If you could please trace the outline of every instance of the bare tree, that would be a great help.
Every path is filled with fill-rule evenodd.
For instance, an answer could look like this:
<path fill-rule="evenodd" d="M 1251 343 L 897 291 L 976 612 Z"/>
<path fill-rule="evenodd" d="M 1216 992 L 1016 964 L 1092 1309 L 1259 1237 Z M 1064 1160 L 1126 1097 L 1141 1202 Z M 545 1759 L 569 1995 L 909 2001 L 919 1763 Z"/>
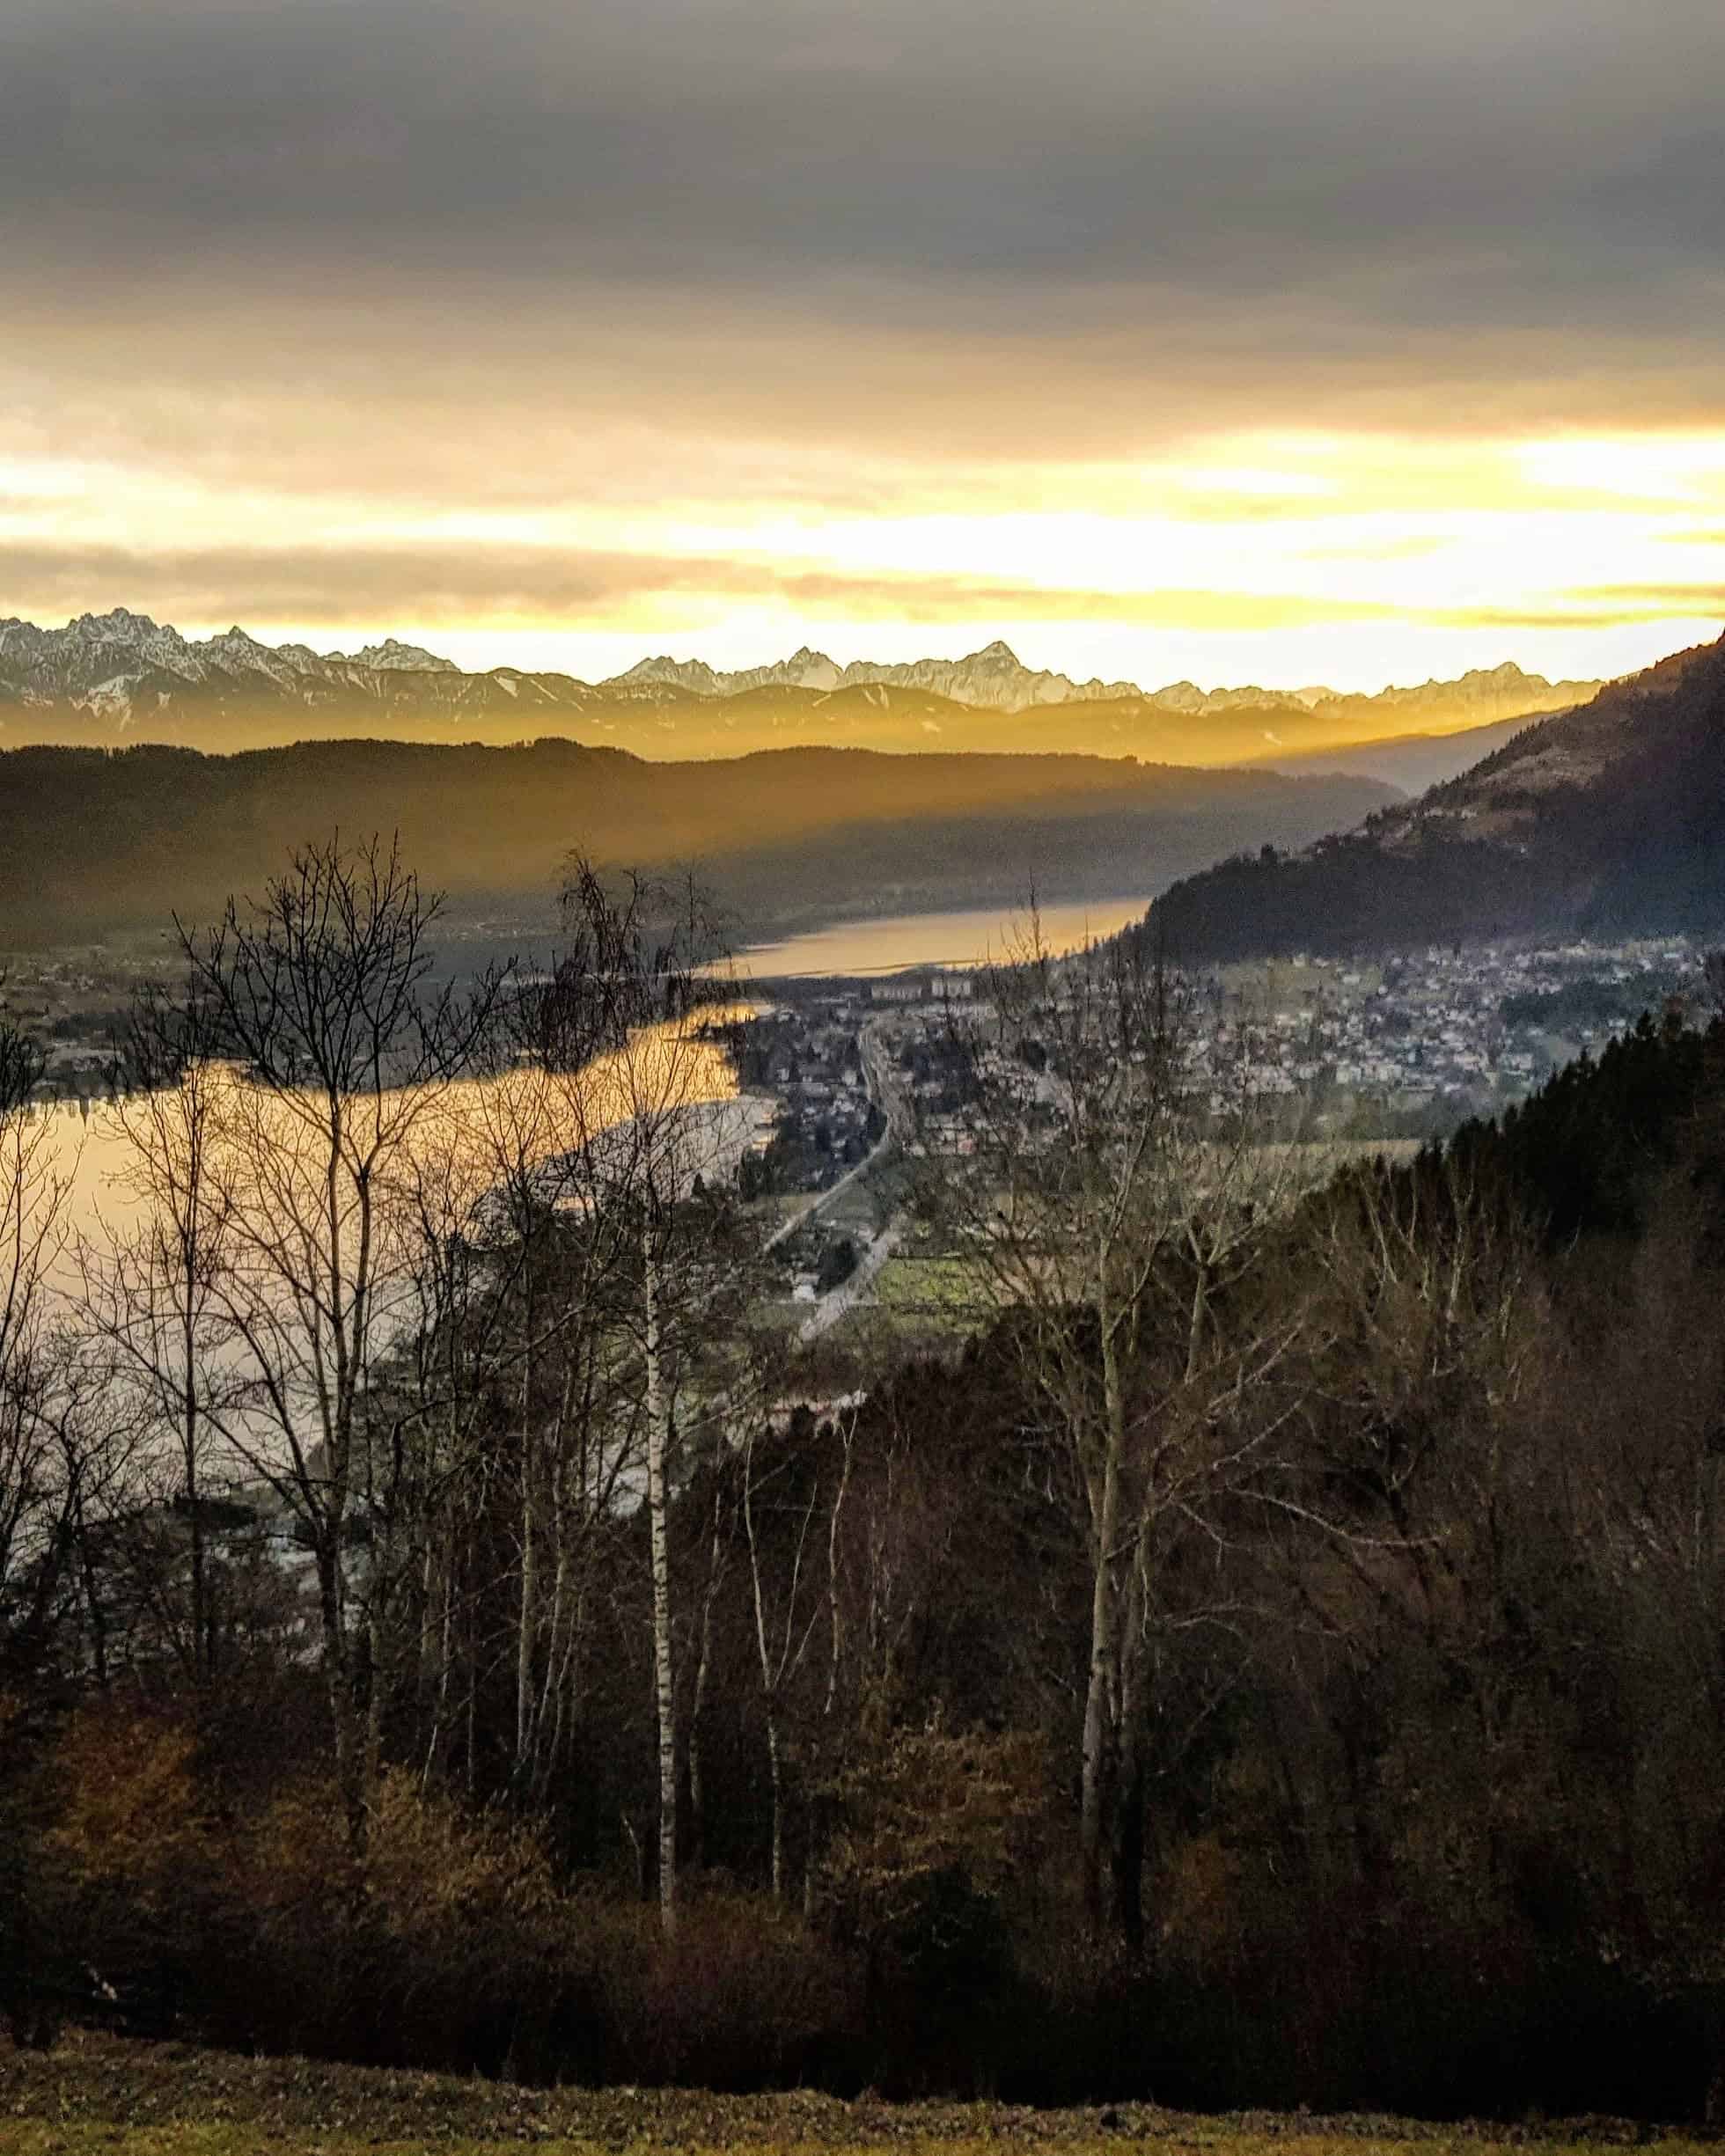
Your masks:
<path fill-rule="evenodd" d="M 42 1656 L 71 1570 L 85 1469 L 64 1390 L 70 1359 L 53 1278 L 65 1245 L 70 1175 L 57 1155 L 52 1121 L 30 1104 L 43 1067 L 35 1045 L 9 1023 L 0 1020 L 0 1654 L 27 1666 Z"/>
<path fill-rule="evenodd" d="M 1137 1745 L 1157 1601 L 1155 1553 L 1169 1529 L 1200 1526 L 1247 1478 L 1267 1471 L 1284 1416 L 1269 1387 L 1298 1328 L 1297 1302 L 1244 1343 L 1214 1322 L 1215 1308 L 1244 1271 L 1291 1178 L 1292 1155 L 1266 1144 L 1249 1049 L 1203 1036 L 1191 992 L 1141 937 L 1127 936 L 1056 958 L 1033 918 L 1021 945 L 987 975 L 977 1007 L 950 1018 L 932 1046 L 944 1062 L 949 1111 L 922 1122 L 929 1206 L 944 1228 L 974 1309 L 999 1316 L 1019 1347 L 1030 1396 L 1039 1404 L 1090 1553 L 1090 1624 L 1083 1721 L 1080 1843 L 1083 1900 L 1093 1925 L 1105 1919 L 1109 1856 L 1142 1799 Z M 1134 1882 L 1118 1881 L 1115 1910 L 1128 1933 L 1137 1931 Z"/>
<path fill-rule="evenodd" d="M 732 1274 L 716 1243 L 713 1205 L 696 1203 L 697 1188 L 718 1166 L 707 1107 L 730 1086 L 722 1051 L 704 1035 L 702 1011 L 723 1002 L 726 985 L 711 972 L 723 956 L 712 917 L 692 884 L 674 891 L 632 876 L 609 882 L 578 855 L 569 862 L 562 898 L 566 949 L 542 1007 L 544 1060 L 554 1068 L 582 1071 L 583 1141 L 574 1154 L 573 1195 L 590 1218 L 618 1223 L 620 1265 L 640 1384 L 635 1404 L 642 1438 L 651 1580 L 654 1704 L 658 1753 L 658 1888 L 663 1928 L 675 1932 L 678 1903 L 678 1814 L 681 1765 L 669 1518 L 673 1456 L 684 1397 L 723 1331 L 716 1323 L 716 1301 Z"/>
<path fill-rule="evenodd" d="M 33 1092 L 44 1075 L 45 1063 L 40 1046 L 26 1033 L 0 1015 L 0 1114 L 11 1118 L 21 1113 L 30 1104 Z M 0 976 L 0 987 L 4 987 L 4 976 Z"/>
<path fill-rule="evenodd" d="M 839 1446 L 841 1468 L 834 1488 L 824 1492 L 818 1451 L 793 1449 L 789 1438 L 763 1463 L 761 1434 L 755 1418 L 745 1420 L 740 1445 L 741 1513 L 749 1561 L 752 1626 L 767 1736 L 771 1794 L 770 1880 L 774 1901 L 784 1899 L 788 1693 L 806 1660 L 823 1617 L 830 1624 L 828 1698 L 835 1683 L 841 1644 L 837 1589 L 837 1549 L 852 1460 L 852 1418 L 844 1413 Z M 768 1551 L 761 1515 L 769 1511 L 779 1514 L 779 1548 Z M 826 1593 L 822 1594 L 818 1568 L 824 1555 L 826 1566 Z"/>
<path fill-rule="evenodd" d="M 604 1067 L 547 1053 L 544 994 L 536 991 L 509 999 L 503 1031 L 507 1052 L 494 1079 L 475 1091 L 459 1124 L 459 1160 L 422 1181 L 422 1246 L 435 1272 L 438 1251 L 448 1250 L 468 1277 L 463 1288 L 444 1292 L 451 1319 L 429 1313 L 414 1338 L 444 1367 L 420 1373 L 417 1390 L 443 1391 L 449 1456 L 465 1475 L 508 1475 L 515 1561 L 510 1683 L 513 1694 L 513 1791 L 522 1802 L 541 1803 L 568 1753 L 578 1706 L 574 1693 L 593 1606 L 594 1566 L 638 1454 L 629 1404 L 627 1279 L 634 1275 L 634 1250 L 627 1222 L 587 1158 L 618 1106 Z M 508 1446 L 475 1449 L 488 1408 L 510 1401 Z M 481 1417 L 461 1416 L 462 1440 L 454 1440 L 456 1402 L 466 1400 Z M 448 1366 L 453 1357 L 468 1362 L 466 1376 Z"/>
<path fill-rule="evenodd" d="M 187 1617 L 183 1653 L 195 1685 L 210 1682 L 217 1651 L 209 1575 L 204 1475 L 224 1412 L 236 1405 L 242 1381 L 234 1363 L 234 1331 L 224 1308 L 233 1254 L 233 1163 L 222 1141 L 220 1104 L 232 1080 L 218 1059 L 224 1044 L 209 1000 L 195 984 L 181 1001 L 148 990 L 136 1002 L 125 1042 L 123 1085 L 110 1111 L 127 1144 L 115 1208 L 102 1220 L 100 1236 L 79 1238 L 85 1312 L 108 1353 L 119 1393 L 134 1397 L 146 1430 L 165 1436 L 187 1522 Z"/>
<path fill-rule="evenodd" d="M 380 1357 L 415 1316 L 415 1214 L 405 1199 L 413 1150 L 469 1068 L 496 991 L 490 978 L 468 994 L 432 987 L 429 937 L 441 909 L 391 846 L 376 840 L 349 849 L 335 840 L 299 848 L 256 902 L 231 900 L 220 922 L 204 933 L 180 930 L 191 999 L 226 1056 L 209 1103 L 220 1155 L 226 1261 L 215 1273 L 215 1302 L 235 1344 L 245 1389 L 221 1415 L 225 1442 L 297 1514 L 314 1558 L 326 1682 L 349 1837 L 363 1847 L 375 1723 L 368 1715 L 350 1556 L 356 1515 L 374 1481 L 376 1463 L 362 1442 L 363 1405 Z"/>

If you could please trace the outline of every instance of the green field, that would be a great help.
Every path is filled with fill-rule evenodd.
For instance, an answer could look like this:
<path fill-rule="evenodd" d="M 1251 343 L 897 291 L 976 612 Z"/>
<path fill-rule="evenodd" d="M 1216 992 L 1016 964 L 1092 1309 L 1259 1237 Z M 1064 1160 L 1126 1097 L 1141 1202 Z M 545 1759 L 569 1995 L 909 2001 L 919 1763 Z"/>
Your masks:
<path fill-rule="evenodd" d="M 871 1356 L 912 1354 L 936 1351 L 958 1344 L 978 1321 L 965 1308 L 961 1270 L 953 1259 L 899 1252 L 889 1258 L 870 1287 L 868 1294 L 832 1328 L 826 1338 L 833 1346 Z"/>
<path fill-rule="evenodd" d="M 951 1324 L 965 1322 L 973 1287 L 962 1261 L 948 1257 L 915 1255 L 897 1252 L 886 1261 L 874 1284 L 873 1295 L 878 1308 L 896 1315 L 915 1314 Z"/>
<path fill-rule="evenodd" d="M 0 2050 L 0 2150 L 21 2156 L 246 2156 L 260 2149 L 290 2156 L 356 2156 L 360 2150 L 474 2156 L 531 2146 L 586 2152 L 729 2150 L 903 2152 L 941 2149 L 957 2156 L 996 2156 L 1011 2148 L 1060 2150 L 1068 2156 L 1113 2156 L 1133 2144 L 1220 2156 L 1485 2156 L 1514 2148 L 1583 2152 L 1635 2145 L 1650 2138 L 1632 2123 L 1589 2119 L 1582 2130 L 1441 2126 L 1365 2116 L 1336 2119 L 1259 2113 L 1212 2119 L 1140 2105 L 1046 2111 L 992 2103 L 848 2101 L 802 2091 L 738 2098 L 695 2091 L 534 2089 L 481 2079 L 236 2056 L 173 2043 L 150 2045 L 76 2034 L 48 2056 Z M 1659 2145 L 1678 2156 L 1700 2145 L 1671 2136 Z"/>

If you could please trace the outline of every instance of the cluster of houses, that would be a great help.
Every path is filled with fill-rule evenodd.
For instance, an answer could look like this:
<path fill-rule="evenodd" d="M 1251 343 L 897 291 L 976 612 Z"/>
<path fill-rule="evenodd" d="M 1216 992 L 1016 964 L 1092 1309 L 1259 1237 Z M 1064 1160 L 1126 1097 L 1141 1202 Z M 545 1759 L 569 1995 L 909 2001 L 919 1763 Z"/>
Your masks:
<path fill-rule="evenodd" d="M 1193 1034 L 1191 1073 L 1195 1089 L 1216 1115 L 1232 1112 L 1245 1098 L 1312 1104 L 1322 1117 L 1363 1122 L 1387 1133 L 1440 1129 L 1459 1114 L 1490 1112 L 1532 1090 L 1555 1068 L 1633 1025 L 1643 1010 L 1698 1013 L 1706 1006 L 1706 953 L 1690 938 L 1435 947 L 1357 963 L 1297 953 L 1265 968 L 1236 967 L 1203 983 L 1208 1009 Z M 975 993 L 973 975 L 910 974 L 868 985 L 866 1003 L 853 993 L 833 1007 L 834 1031 L 856 1024 L 873 1008 L 886 1027 L 911 1149 L 967 1154 L 975 1145 L 958 1076 L 941 1053 L 940 1006 Z M 995 1096 L 1002 1082 L 1035 1092 L 1047 1075 L 1005 1066 L 985 1074 Z"/>
<path fill-rule="evenodd" d="M 861 994 L 841 984 L 811 986 L 752 1017 L 738 1030 L 734 1051 L 743 1086 L 771 1096 L 776 1114 L 753 1149 L 756 1159 L 777 1192 L 818 1191 L 829 1187 L 865 1157 L 879 1133 L 881 1123 L 864 1068 L 862 1033 L 869 1011 Z"/>
<path fill-rule="evenodd" d="M 1222 1015 L 1214 1037 L 1235 1078 L 1245 1062 L 1258 1090 L 1414 1117 L 1444 1108 L 1488 1111 L 1530 1091 L 1555 1068 L 1583 1051 L 1596 1052 L 1645 1010 L 1699 1001 L 1705 963 L 1701 949 L 1684 937 L 1604 944 L 1576 941 L 1541 945 L 1433 946 L 1367 964 L 1296 955 L 1253 979 L 1248 969 L 1236 969 L 1217 1001 Z M 1216 1087 L 1213 1104 L 1222 1106 L 1226 1089 Z"/>
<path fill-rule="evenodd" d="M 0 958 L 0 1018 L 14 1025 L 41 1046 L 45 1068 L 34 1093 L 42 1101 L 99 1099 L 112 1091 L 115 1082 L 119 1043 L 131 1001 L 143 979 L 166 977 L 163 964 L 122 958 L 99 947 L 77 954 L 16 954 Z"/>
<path fill-rule="evenodd" d="M 898 974 L 868 982 L 866 992 L 870 1004 L 888 1008 L 971 1001 L 975 991 L 975 976 L 971 972 L 936 967 L 912 974 Z"/>

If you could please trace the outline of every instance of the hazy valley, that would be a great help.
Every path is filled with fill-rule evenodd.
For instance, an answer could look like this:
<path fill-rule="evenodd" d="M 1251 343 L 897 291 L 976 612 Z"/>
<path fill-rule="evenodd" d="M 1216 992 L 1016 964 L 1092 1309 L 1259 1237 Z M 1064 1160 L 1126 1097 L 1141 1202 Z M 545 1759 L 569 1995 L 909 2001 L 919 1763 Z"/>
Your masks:
<path fill-rule="evenodd" d="M 792 749 L 711 762 L 652 764 L 620 751 L 549 739 L 507 749 L 341 739 L 220 757 L 150 745 L 110 752 L 31 747 L 0 754 L 0 900 L 11 944 L 159 927 L 171 912 L 195 914 L 261 881 L 309 832 L 398 832 L 405 854 L 467 915 L 501 909 L 542 935 L 562 861 L 576 847 L 609 865 L 696 869 L 747 935 L 848 917 L 1024 902 L 1033 889 L 1062 900 L 1154 890 L 1243 847 L 1303 845 L 1395 798 L 1389 788 L 1343 775 L 1297 780 L 1262 771 L 1212 772 L 1074 756 L 892 756 L 849 749 Z"/>

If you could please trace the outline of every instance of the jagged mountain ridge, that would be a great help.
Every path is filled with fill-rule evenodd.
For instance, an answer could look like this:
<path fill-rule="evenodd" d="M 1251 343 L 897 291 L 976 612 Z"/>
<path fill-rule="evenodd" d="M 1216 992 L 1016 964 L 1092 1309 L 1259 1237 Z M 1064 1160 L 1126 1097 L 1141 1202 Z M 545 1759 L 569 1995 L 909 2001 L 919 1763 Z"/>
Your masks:
<path fill-rule="evenodd" d="M 273 700 L 313 709 L 328 702 L 428 703 L 458 708 L 520 700 L 516 680 L 540 684 L 535 700 L 549 706 L 576 708 L 599 693 L 569 677 L 517 675 L 511 668 L 481 675 L 466 674 L 451 662 L 391 638 L 353 656 L 318 654 L 304 644 L 266 645 L 239 627 L 205 641 L 188 641 L 172 627 L 120 606 L 103 615 L 80 615 L 61 630 L 45 630 L 17 618 L 0 620 L 0 700 L 29 709 L 59 705 L 123 717 L 134 738 L 144 738 L 140 726 L 172 701 Z"/>
<path fill-rule="evenodd" d="M 1511 665 L 1369 698 L 1247 688 L 1207 692 L 1184 681 L 1151 692 L 1024 668 L 1003 642 L 960 659 L 843 667 L 806 648 L 771 665 L 722 675 L 700 662 L 653 657 L 597 686 L 556 671 L 503 666 L 470 674 L 433 652 L 386 637 L 352 654 L 319 655 L 304 644 L 267 645 L 239 627 L 199 642 L 122 607 L 51 630 L 16 619 L 0 620 L 0 742 L 157 740 L 224 751 L 358 731 L 410 738 L 503 740 L 571 730 L 664 760 L 742 752 L 763 746 L 833 744 L 889 750 L 1060 751 L 1193 763 L 1266 762 L 1399 730 L 1447 731 L 1575 703 L 1596 685 L 1546 681 Z"/>
<path fill-rule="evenodd" d="M 804 646 L 786 661 L 755 668 L 720 673 L 702 663 L 658 656 L 643 660 L 602 686 L 669 686 L 705 695 L 728 696 L 766 686 L 789 686 L 823 691 L 870 685 L 924 690 L 973 708 L 1016 713 L 1032 707 L 1133 697 L 1144 693 L 1134 683 L 1092 680 L 1080 684 L 1062 673 L 1026 668 L 1005 642 L 998 640 L 959 660 L 926 659 L 897 664 L 860 661 L 840 667 L 828 656 Z M 1257 700 L 1263 692 L 1245 693 Z"/>
<path fill-rule="evenodd" d="M 1149 692 L 1128 681 L 1075 680 L 1063 673 L 1027 668 L 1002 640 L 958 659 L 925 659 L 899 664 L 860 661 L 843 666 L 805 645 L 784 662 L 734 671 L 716 671 L 703 662 L 655 656 L 599 685 L 605 688 L 672 688 L 703 696 L 724 697 L 770 686 L 826 691 L 870 684 L 923 690 L 969 707 L 1015 714 L 1036 708 L 1084 702 L 1136 703 L 1185 715 L 1252 709 L 1303 716 L 1317 712 L 1383 721 L 1392 714 L 1420 714 L 1439 699 L 1491 717 L 1512 716 L 1500 707 L 1516 701 L 1524 709 L 1573 704 L 1597 692 L 1599 682 L 1549 682 L 1508 662 L 1491 670 L 1475 670 L 1453 681 L 1389 688 L 1374 696 L 1346 695 L 1321 686 L 1292 691 L 1249 686 L 1206 690 L 1185 679 Z"/>
<path fill-rule="evenodd" d="M 1589 703 L 1523 728 L 1470 770 L 1408 802 L 1374 812 L 1360 828 L 1291 854 L 1236 857 L 1176 885 L 1157 902 L 1156 916 L 1172 951 L 1193 961 L 1237 958 L 1299 950 L 1343 953 L 1530 935 L 1615 935 L 1725 929 L 1725 640 L 1673 656 L 1605 689 Z"/>

